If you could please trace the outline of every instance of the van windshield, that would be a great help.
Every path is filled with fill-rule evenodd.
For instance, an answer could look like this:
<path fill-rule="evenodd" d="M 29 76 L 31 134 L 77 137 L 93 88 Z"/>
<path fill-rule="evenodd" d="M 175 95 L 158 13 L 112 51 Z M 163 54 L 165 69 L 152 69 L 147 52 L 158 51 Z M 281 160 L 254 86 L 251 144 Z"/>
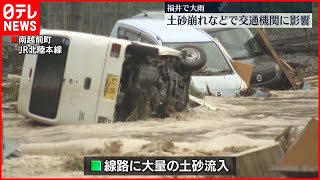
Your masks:
<path fill-rule="evenodd" d="M 239 59 L 253 57 L 259 55 L 263 53 L 261 46 L 258 43 L 249 29 L 226 29 L 222 30 L 209 32 L 207 33 L 214 38 L 217 38 L 221 43 L 233 59 Z"/>
<path fill-rule="evenodd" d="M 204 50 L 207 59 L 205 68 L 203 72 L 207 72 L 211 75 L 226 74 L 230 74 L 233 72 L 227 61 L 227 60 L 217 45 L 213 42 L 191 42 L 189 43 L 183 42 L 179 43 L 165 43 L 162 45 L 177 49 L 180 47 L 188 45 L 193 46 L 199 47 Z"/>

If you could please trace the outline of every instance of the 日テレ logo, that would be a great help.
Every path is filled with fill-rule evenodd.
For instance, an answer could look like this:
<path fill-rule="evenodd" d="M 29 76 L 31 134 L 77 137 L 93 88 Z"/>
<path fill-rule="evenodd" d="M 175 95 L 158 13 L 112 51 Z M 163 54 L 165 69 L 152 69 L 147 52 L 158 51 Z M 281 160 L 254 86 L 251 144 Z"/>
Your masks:
<path fill-rule="evenodd" d="M 6 0 L 1 2 L 2 15 L 2 19 L 1 30 L 3 35 L 38 35 L 40 31 L 40 4 L 39 2 L 29 1 L 14 1 L 14 2 Z"/>

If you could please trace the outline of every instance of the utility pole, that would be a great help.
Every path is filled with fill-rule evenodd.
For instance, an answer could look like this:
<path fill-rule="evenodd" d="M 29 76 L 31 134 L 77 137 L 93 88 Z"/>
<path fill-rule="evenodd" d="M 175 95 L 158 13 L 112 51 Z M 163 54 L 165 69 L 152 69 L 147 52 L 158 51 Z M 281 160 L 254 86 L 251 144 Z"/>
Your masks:
<path fill-rule="evenodd" d="M 64 14 L 63 21 L 64 25 L 63 23 L 63 29 L 67 29 L 68 19 L 67 20 L 68 16 L 68 10 L 67 5 L 69 5 L 65 2 L 66 3 L 63 3 Z"/>
<path fill-rule="evenodd" d="M 81 18 L 82 20 L 81 11 L 82 6 L 81 2 L 69 2 L 68 5 L 68 20 L 67 29 L 73 31 L 81 31 Z"/>
<path fill-rule="evenodd" d="M 90 19 L 91 17 L 90 22 L 90 31 L 91 29 L 90 33 L 93 33 L 93 3 L 90 3 L 90 9 L 91 7 L 90 14 Z"/>
<path fill-rule="evenodd" d="M 312 50 L 312 48 L 309 35 L 308 32 L 308 31 L 305 27 L 304 29 L 305 33 L 308 46 L 310 53 Z"/>
<path fill-rule="evenodd" d="M 46 28 L 52 28 L 51 23 L 51 8 L 50 4 L 52 3 L 48 3 L 48 13 L 47 26 Z"/>

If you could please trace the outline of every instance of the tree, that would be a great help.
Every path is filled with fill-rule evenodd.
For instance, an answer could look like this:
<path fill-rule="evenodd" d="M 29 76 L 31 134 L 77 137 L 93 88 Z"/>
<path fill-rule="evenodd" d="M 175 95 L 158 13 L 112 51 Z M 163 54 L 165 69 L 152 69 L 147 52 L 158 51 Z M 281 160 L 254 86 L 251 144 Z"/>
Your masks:
<path fill-rule="evenodd" d="M 68 5 L 68 19 L 67 28 L 68 30 L 77 31 L 81 31 L 81 24 L 82 20 L 81 11 L 82 6 L 81 2 L 69 2 Z"/>
<path fill-rule="evenodd" d="M 41 13 L 40 22 L 40 26 L 45 27 L 47 28 L 48 24 L 48 6 L 47 8 L 48 4 L 46 3 L 40 3 L 40 9 Z"/>

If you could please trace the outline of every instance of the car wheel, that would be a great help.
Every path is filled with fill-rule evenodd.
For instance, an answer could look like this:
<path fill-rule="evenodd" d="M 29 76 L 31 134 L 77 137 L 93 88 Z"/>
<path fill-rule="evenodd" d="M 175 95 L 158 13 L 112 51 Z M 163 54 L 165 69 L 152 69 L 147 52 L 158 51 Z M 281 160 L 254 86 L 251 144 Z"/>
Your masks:
<path fill-rule="evenodd" d="M 203 49 L 202 49 L 198 47 L 189 45 L 184 45 L 186 46 L 181 46 L 176 49 L 182 52 L 181 65 L 182 69 L 186 71 L 196 71 L 201 69 L 206 63 L 206 55 Z"/>

